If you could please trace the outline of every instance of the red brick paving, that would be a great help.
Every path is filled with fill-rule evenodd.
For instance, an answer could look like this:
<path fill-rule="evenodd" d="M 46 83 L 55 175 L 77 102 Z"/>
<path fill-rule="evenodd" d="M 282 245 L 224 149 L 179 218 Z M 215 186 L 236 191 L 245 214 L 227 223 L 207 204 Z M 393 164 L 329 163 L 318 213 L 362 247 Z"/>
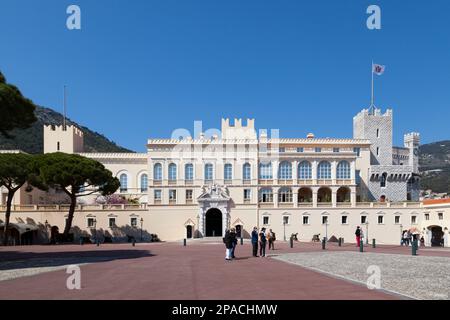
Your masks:
<path fill-rule="evenodd" d="M 76 257 L 81 262 L 100 256 L 108 260 L 81 266 L 82 290 L 67 290 L 65 281 L 69 275 L 62 271 L 57 271 L 0 282 L 0 299 L 178 299 L 195 300 L 199 299 L 236 300 L 242 299 L 261 300 L 284 299 L 288 300 L 357 299 L 396 299 L 400 297 L 383 292 L 368 290 L 365 286 L 335 278 L 290 264 L 268 258 L 252 258 L 250 244 L 237 247 L 237 260 L 230 262 L 224 260 L 225 251 L 223 244 L 195 243 L 184 247 L 178 243 L 144 244 L 133 247 L 129 244 L 93 246 L 44 246 L 0 248 L 0 261 L 6 261 L 29 259 L 32 265 L 33 258 Z M 277 243 L 277 250 L 268 252 L 275 253 L 321 251 L 321 243 L 295 243 L 295 249 L 290 249 L 286 243 Z M 367 251 L 388 253 L 411 254 L 411 248 L 385 246 L 374 249 L 366 247 Z M 450 251 L 421 249 L 420 255 L 450 256 Z M 327 250 L 359 250 L 352 245 L 341 247 L 331 243 Z"/>

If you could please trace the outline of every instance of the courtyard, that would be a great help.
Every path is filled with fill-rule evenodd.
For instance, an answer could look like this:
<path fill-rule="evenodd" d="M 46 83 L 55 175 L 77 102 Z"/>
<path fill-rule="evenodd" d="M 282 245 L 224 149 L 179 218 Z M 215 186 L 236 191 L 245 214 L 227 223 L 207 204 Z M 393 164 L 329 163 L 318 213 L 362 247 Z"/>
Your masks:
<path fill-rule="evenodd" d="M 0 299 L 134 299 L 191 300 L 304 300 L 321 300 L 338 299 L 351 300 L 448 299 L 450 283 L 450 272 L 447 267 L 450 261 L 450 250 L 444 249 L 420 248 L 418 256 L 411 256 L 411 247 L 390 246 L 366 247 L 362 254 L 353 244 L 345 244 L 341 247 L 334 243 L 327 244 L 327 249 L 323 251 L 320 243 L 294 243 L 294 248 L 290 248 L 288 243 L 278 242 L 274 251 L 267 251 L 268 258 L 255 258 L 251 256 L 251 245 L 246 242 L 236 248 L 236 260 L 229 262 L 224 260 L 224 246 L 218 239 L 188 241 L 186 248 L 181 242 L 128 244 L 76 245 L 8 247 L 0 247 Z M 69 275 L 66 271 L 68 265 L 78 265 L 81 270 L 81 290 L 69 290 L 65 284 Z M 367 267 L 371 265 L 379 266 L 381 273 L 381 289 L 369 290 L 366 283 L 368 276 Z"/>

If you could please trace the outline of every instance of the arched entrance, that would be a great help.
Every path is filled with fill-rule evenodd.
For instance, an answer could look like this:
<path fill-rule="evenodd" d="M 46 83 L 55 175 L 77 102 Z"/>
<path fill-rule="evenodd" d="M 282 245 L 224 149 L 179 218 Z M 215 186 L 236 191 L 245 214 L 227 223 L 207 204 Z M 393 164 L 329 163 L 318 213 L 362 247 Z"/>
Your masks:
<path fill-rule="evenodd" d="M 349 188 L 347 187 L 340 187 L 337 191 L 337 202 L 350 202 L 350 196 L 351 192 Z"/>
<path fill-rule="evenodd" d="M 332 199 L 331 200 L 332 194 L 332 192 L 330 188 L 325 187 L 321 187 L 318 191 L 318 202 L 321 203 L 331 203 Z"/>
<path fill-rule="evenodd" d="M 193 236 L 193 227 L 191 225 L 187 225 L 189 226 L 186 226 L 186 237 L 187 239 L 191 239 Z"/>
<path fill-rule="evenodd" d="M 444 238 L 444 233 L 441 226 L 430 226 L 429 228 L 431 231 L 431 245 L 434 246 L 443 246 Z"/>
<path fill-rule="evenodd" d="M 242 236 L 242 226 L 240 225 L 236 225 L 236 234 L 237 238 L 241 238 Z"/>
<path fill-rule="evenodd" d="M 302 187 L 304 188 L 300 188 L 298 195 L 298 202 L 301 203 L 308 203 L 312 202 L 312 191 L 310 188 Z"/>
<path fill-rule="evenodd" d="M 218 209 L 214 208 L 207 210 L 205 217 L 205 227 L 206 225 L 205 232 L 205 236 L 208 237 L 222 237 L 222 212 Z"/>

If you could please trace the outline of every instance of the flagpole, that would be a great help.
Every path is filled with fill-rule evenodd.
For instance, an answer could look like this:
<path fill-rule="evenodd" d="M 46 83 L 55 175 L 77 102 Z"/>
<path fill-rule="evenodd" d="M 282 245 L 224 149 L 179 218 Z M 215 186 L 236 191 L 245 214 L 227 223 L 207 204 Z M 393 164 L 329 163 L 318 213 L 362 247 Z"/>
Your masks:
<path fill-rule="evenodd" d="M 64 85 L 63 103 L 63 131 L 67 130 L 66 129 L 66 85 Z"/>
<path fill-rule="evenodd" d="M 373 61 L 372 59 L 371 76 L 371 108 L 374 107 L 374 66 Z"/>

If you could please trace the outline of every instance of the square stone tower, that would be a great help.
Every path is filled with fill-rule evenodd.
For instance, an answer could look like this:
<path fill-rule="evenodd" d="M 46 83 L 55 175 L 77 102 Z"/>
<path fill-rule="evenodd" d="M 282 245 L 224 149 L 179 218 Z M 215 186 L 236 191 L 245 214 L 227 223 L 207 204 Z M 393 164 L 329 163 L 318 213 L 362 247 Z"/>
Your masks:
<path fill-rule="evenodd" d="M 358 113 L 353 119 L 353 135 L 354 139 L 368 139 L 371 143 L 371 165 L 393 165 L 393 153 L 392 155 L 393 143 L 392 135 L 393 127 L 393 114 L 391 109 L 387 109 L 383 115 L 380 108 L 374 108 L 372 109 L 365 109 Z"/>
<path fill-rule="evenodd" d="M 420 138 L 420 134 L 416 132 L 410 132 L 412 133 L 405 134 L 404 137 L 404 147 L 409 149 L 409 161 L 408 165 L 412 167 L 413 173 L 419 173 L 419 154 Z"/>
<path fill-rule="evenodd" d="M 84 137 L 82 131 L 76 127 L 72 125 L 65 125 L 65 129 L 63 125 L 44 125 L 44 153 L 62 152 L 71 154 L 76 153 L 80 153 L 84 151 Z"/>

